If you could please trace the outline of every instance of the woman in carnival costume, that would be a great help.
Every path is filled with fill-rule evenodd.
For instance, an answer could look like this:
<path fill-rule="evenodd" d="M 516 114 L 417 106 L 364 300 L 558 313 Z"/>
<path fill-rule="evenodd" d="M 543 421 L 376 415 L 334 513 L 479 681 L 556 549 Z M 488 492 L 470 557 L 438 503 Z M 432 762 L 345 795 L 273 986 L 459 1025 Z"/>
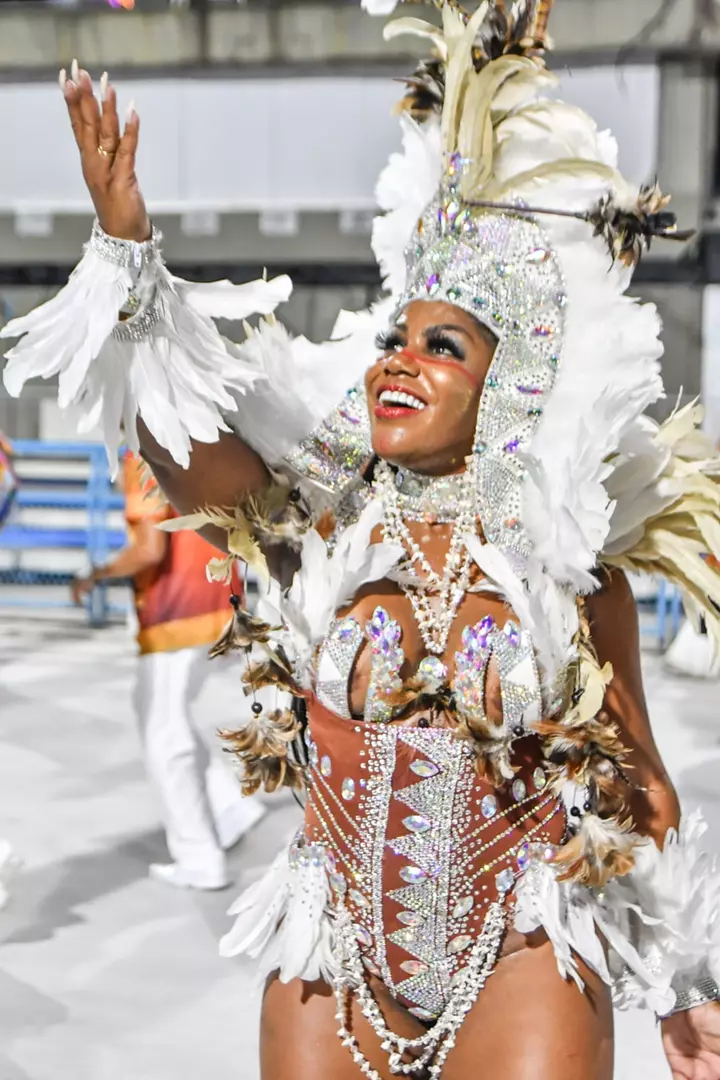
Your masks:
<path fill-rule="evenodd" d="M 295 708 L 266 711 L 254 700 L 251 724 L 226 738 L 243 763 L 245 789 L 305 788 L 305 825 L 263 878 L 239 899 L 222 952 L 255 956 L 267 981 L 263 1010 L 263 1080 L 371 1077 L 604 1080 L 612 1075 L 612 1003 L 655 1010 L 676 1080 L 720 1079 L 720 878 L 702 850 L 700 818 L 685 821 L 653 740 L 642 690 L 636 616 L 624 570 L 661 572 L 682 587 L 690 614 L 720 635 L 720 518 L 717 456 L 697 431 L 698 409 L 684 409 L 659 428 L 643 411 L 662 396 L 658 314 L 624 295 L 635 263 L 653 236 L 677 236 L 660 190 L 632 188 L 617 172 L 615 143 L 582 112 L 550 97 L 555 81 L 542 62 L 550 0 L 485 3 L 472 17 L 450 0 L 437 0 L 442 26 L 406 18 L 388 26 L 388 34 L 416 33 L 433 54 L 409 80 L 402 117 L 404 147 L 381 178 L 374 242 L 388 295 L 368 313 L 341 316 L 331 341 L 320 346 L 292 336 L 270 315 L 291 290 L 289 279 L 196 286 L 166 270 L 135 179 L 136 114 L 119 130 L 114 91 L 103 77 L 100 106 L 85 71 L 61 80 L 98 218 L 81 264 L 58 297 L 5 330 L 22 339 L 11 352 L 4 379 L 13 394 L 32 376 L 58 376 L 61 404 L 77 403 L 104 429 L 111 458 L 123 438 L 141 450 L 187 527 L 202 529 L 230 553 L 210 565 L 220 578 L 242 557 L 268 582 L 264 621 L 238 609 L 219 647 L 247 650 L 246 691 L 272 685 L 295 696 Z M 241 346 L 222 339 L 211 319 L 266 316 Z M 378 14 L 393 10 L 393 0 L 365 0 Z"/>

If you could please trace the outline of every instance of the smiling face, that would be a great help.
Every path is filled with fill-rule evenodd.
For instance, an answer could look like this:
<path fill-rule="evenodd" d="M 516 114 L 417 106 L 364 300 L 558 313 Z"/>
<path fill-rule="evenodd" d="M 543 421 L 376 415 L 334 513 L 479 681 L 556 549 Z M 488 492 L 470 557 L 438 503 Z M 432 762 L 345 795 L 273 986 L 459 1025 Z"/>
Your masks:
<path fill-rule="evenodd" d="M 491 364 L 496 342 L 492 334 L 467 312 L 445 302 L 415 301 L 410 303 L 396 324 L 377 340 L 382 355 L 366 375 L 373 448 L 380 457 L 390 463 L 430 475 L 441 475 L 461 471 L 472 450 L 479 405 L 485 378 Z"/>

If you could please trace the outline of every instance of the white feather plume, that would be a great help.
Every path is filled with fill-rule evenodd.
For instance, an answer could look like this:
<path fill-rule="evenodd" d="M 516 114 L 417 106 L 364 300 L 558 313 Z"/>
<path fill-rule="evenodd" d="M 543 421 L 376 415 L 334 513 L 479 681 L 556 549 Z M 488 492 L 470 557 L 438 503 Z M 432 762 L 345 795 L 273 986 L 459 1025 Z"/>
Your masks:
<path fill-rule="evenodd" d="M 657 977 L 676 987 L 693 984 L 708 976 L 720 984 L 720 876 L 715 859 L 703 851 L 701 841 L 707 827 L 700 813 L 695 811 L 681 826 L 679 832 L 669 830 L 662 851 L 649 838 L 635 848 L 635 867 L 628 875 L 614 880 L 604 889 L 600 914 L 601 928 L 614 948 L 614 938 L 630 940 L 640 956 L 652 958 Z M 627 974 L 622 983 L 624 1004 L 631 1005 L 643 1002 L 645 987 L 642 981 Z M 671 999 L 666 1007 L 655 1010 L 661 1015 L 674 1005 Z"/>
<path fill-rule="evenodd" d="M 385 287 L 394 295 L 401 293 L 405 285 L 406 273 L 405 249 L 422 214 L 436 193 L 440 182 L 443 158 L 440 125 L 435 119 L 422 126 L 406 114 L 402 114 L 401 119 L 403 151 L 393 154 L 378 180 L 376 197 L 383 214 L 374 220 L 372 239 L 373 251 L 380 267 Z"/>
<path fill-rule="evenodd" d="M 278 971 L 282 982 L 289 982 L 296 978 L 312 981 L 322 978 L 329 982 L 334 975 L 332 925 L 328 911 L 330 898 L 328 879 L 324 866 L 299 865 L 294 869 L 290 867 L 287 850 L 283 850 L 262 878 L 246 890 L 227 913 L 236 917 L 231 930 L 220 941 L 220 953 L 224 958 L 245 955 L 260 960 L 258 978 L 262 980 L 272 972 Z"/>
<path fill-rule="evenodd" d="M 287 277 L 235 286 L 226 281 L 205 285 L 184 283 L 170 275 L 158 257 L 143 270 L 142 288 L 153 297 L 160 317 L 150 334 L 138 341 L 113 338 L 119 312 L 133 285 L 130 270 L 105 261 L 89 247 L 65 288 L 58 295 L 25 317 L 11 321 L 0 332 L 3 337 L 23 336 L 9 354 L 3 378 L 10 394 L 17 397 L 28 378 L 58 376 L 60 408 L 78 404 L 85 428 L 101 424 L 112 469 L 117 470 L 117 451 L 122 439 L 137 450 L 136 417 L 140 415 L 153 435 L 181 466 L 187 467 L 192 441 L 213 442 L 226 427 L 221 411 L 234 409 L 232 391 L 241 395 L 256 378 L 243 362 L 228 351 L 210 316 L 241 319 L 255 313 L 268 313 L 289 297 L 293 285 Z"/>
<path fill-rule="evenodd" d="M 382 502 L 374 498 L 367 505 L 357 522 L 342 533 L 330 558 L 326 543 L 315 530 L 308 531 L 303 538 L 301 566 L 295 575 L 291 589 L 280 601 L 280 615 L 289 628 L 296 653 L 295 661 L 298 677 L 309 679 L 309 667 L 316 645 L 322 640 L 336 611 L 352 599 L 362 585 L 383 579 L 404 555 L 403 545 L 384 542 L 372 543 L 372 533 L 382 520 Z"/>
<path fill-rule="evenodd" d="M 674 932 L 664 925 L 652 889 L 641 895 L 633 893 L 632 880 L 640 872 L 637 867 L 630 875 L 616 879 L 600 893 L 573 883 L 559 881 L 551 864 L 533 861 L 516 886 L 515 928 L 525 935 L 542 927 L 553 945 L 559 972 L 563 978 L 571 978 L 582 988 L 583 984 L 578 965 L 578 958 L 612 987 L 615 1004 L 620 1008 L 640 1007 L 664 1016 L 674 1007 L 675 995 L 672 985 L 682 971 L 677 950 L 672 957 L 663 953 Z M 680 875 L 679 892 L 683 898 L 688 887 L 687 866 L 675 866 Z M 623 885 L 625 896 L 619 901 L 615 892 L 618 885 Z M 682 954 L 687 946 L 694 952 L 689 938 L 678 948 Z M 603 937 L 610 948 L 607 958 L 602 941 Z M 653 842 L 648 841 L 656 854 L 660 854 Z"/>

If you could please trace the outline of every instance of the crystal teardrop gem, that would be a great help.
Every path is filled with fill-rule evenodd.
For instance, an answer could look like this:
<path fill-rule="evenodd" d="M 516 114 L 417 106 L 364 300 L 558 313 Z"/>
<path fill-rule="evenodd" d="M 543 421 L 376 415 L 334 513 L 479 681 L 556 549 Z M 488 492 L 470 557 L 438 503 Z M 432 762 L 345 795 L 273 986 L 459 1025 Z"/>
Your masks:
<path fill-rule="evenodd" d="M 424 779 L 437 775 L 441 771 L 439 766 L 432 762 L 425 760 L 418 760 L 411 763 L 410 768 L 414 773 Z"/>
<path fill-rule="evenodd" d="M 369 948 L 373 946 L 373 937 L 365 928 L 357 924 L 354 927 L 355 937 L 361 944 Z"/>
<path fill-rule="evenodd" d="M 539 247 L 532 249 L 526 257 L 525 261 L 532 265 L 539 265 L 547 261 L 550 257 L 551 253 L 549 249 Z"/>
<path fill-rule="evenodd" d="M 332 761 L 328 755 L 324 755 L 320 761 L 320 771 L 323 777 L 329 777 L 332 772 Z"/>
<path fill-rule="evenodd" d="M 455 955 L 467 949 L 470 944 L 472 944 L 473 938 L 469 935 L 459 935 L 452 939 L 448 945 L 447 950 L 448 955 Z"/>
<path fill-rule="evenodd" d="M 408 960 L 402 962 L 399 966 L 403 971 L 412 976 L 423 974 L 428 970 L 428 965 L 421 961 L 417 960 Z"/>
<path fill-rule="evenodd" d="M 512 782 L 512 794 L 514 799 L 518 802 L 522 801 L 527 796 L 527 787 L 525 783 L 521 778 L 518 778 Z"/>
<path fill-rule="evenodd" d="M 486 795 L 481 802 L 481 812 L 486 819 L 490 819 L 496 815 L 498 807 L 497 800 L 494 795 Z"/>
<path fill-rule="evenodd" d="M 400 871 L 400 877 L 406 882 L 410 884 L 417 884 L 426 880 L 427 876 L 424 870 L 416 866 L 405 866 Z"/>
<path fill-rule="evenodd" d="M 313 766 L 317 766 L 319 761 L 319 752 L 316 744 L 313 742 L 309 749 L 309 760 Z"/>
<path fill-rule="evenodd" d="M 408 1011 L 417 1018 L 424 1021 L 432 1021 L 437 1018 L 437 1014 L 431 1012 L 419 1006 L 409 1008 Z"/>
<path fill-rule="evenodd" d="M 337 635 L 340 640 L 344 642 L 352 638 L 354 632 L 358 625 L 355 619 L 351 617 L 346 617 L 337 624 Z"/>
<path fill-rule="evenodd" d="M 543 791 L 547 785 L 547 776 L 544 770 L 539 766 L 533 771 L 533 782 L 537 791 Z"/>
<path fill-rule="evenodd" d="M 398 921 L 407 926 L 416 928 L 422 925 L 425 921 L 423 916 L 419 912 L 404 911 L 400 911 L 397 916 Z"/>
<path fill-rule="evenodd" d="M 426 832 L 432 828 L 432 822 L 426 817 L 420 814 L 416 814 L 403 819 L 403 825 L 411 832 L 417 834 L 421 834 Z"/>
<path fill-rule="evenodd" d="M 447 666 L 437 657 L 433 656 L 424 658 L 419 665 L 418 672 L 425 677 L 440 682 L 446 679 L 448 672 Z"/>
<path fill-rule="evenodd" d="M 355 889 L 350 889 L 348 893 L 349 899 L 358 907 L 362 909 L 369 909 L 371 905 L 370 901 L 361 893 Z"/>
<path fill-rule="evenodd" d="M 466 916 L 472 909 L 474 905 L 474 899 L 472 896 L 468 896 L 461 899 L 455 906 L 452 911 L 451 916 L 454 919 L 460 919 Z"/>
<path fill-rule="evenodd" d="M 517 861 L 518 869 L 522 872 L 526 871 L 530 863 L 530 849 L 529 844 L 525 843 L 519 848 L 517 856 Z"/>
<path fill-rule="evenodd" d="M 330 883 L 333 889 L 340 894 L 344 894 L 347 888 L 347 884 L 343 875 L 339 873 L 334 873 L 329 876 Z"/>
<path fill-rule="evenodd" d="M 351 778 L 346 778 L 342 780 L 341 791 L 342 798 L 346 801 L 350 801 L 354 799 L 355 795 L 355 781 Z"/>
<path fill-rule="evenodd" d="M 506 893 L 512 888 L 515 878 L 513 871 L 507 868 L 496 875 L 496 885 L 500 893 Z"/>

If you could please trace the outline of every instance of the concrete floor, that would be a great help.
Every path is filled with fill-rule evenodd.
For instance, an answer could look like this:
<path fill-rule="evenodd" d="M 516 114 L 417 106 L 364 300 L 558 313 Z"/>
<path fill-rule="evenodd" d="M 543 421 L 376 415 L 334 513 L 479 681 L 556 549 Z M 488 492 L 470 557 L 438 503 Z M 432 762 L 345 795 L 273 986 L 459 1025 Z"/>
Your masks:
<path fill-rule="evenodd" d="M 22 855 L 26 867 L 11 884 L 12 901 L 0 915 L 0 1080 L 257 1080 L 256 1032 L 259 1001 L 251 966 L 218 959 L 216 941 L 229 924 L 224 913 L 234 894 L 179 893 L 147 880 L 147 863 L 166 856 L 153 796 L 144 780 L 130 707 L 134 657 L 132 641 L 122 627 L 89 634 L 79 617 L 28 619 L 0 609 L 0 831 Z M 711 844 L 720 848 L 718 771 L 720 748 L 717 684 L 694 684 L 664 677 L 656 657 L 647 657 L 647 684 L 658 739 L 688 810 L 701 802 L 711 822 Z M 667 1080 L 653 1018 L 640 1014 L 619 1017 L 616 1080 Z M 299 813 L 291 801 L 280 799 L 254 832 L 232 854 L 238 889 L 258 875 L 291 831 Z M 211 729 L 234 722 L 242 705 L 235 671 L 219 668 L 207 684 L 197 711 Z"/>

